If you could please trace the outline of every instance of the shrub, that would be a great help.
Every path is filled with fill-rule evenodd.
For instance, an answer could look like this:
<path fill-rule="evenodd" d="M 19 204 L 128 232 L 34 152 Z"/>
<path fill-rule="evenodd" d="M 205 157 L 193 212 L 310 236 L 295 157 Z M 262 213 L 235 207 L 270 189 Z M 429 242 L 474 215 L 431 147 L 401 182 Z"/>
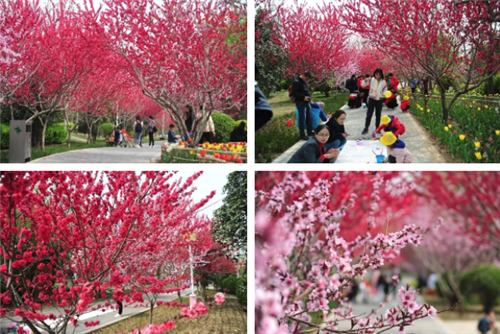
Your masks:
<path fill-rule="evenodd" d="M 1 124 L 1 149 L 6 149 L 9 147 L 10 133 L 10 126 L 7 124 Z"/>
<path fill-rule="evenodd" d="M 236 294 L 238 301 L 241 305 L 246 306 L 247 302 L 247 277 L 246 275 L 240 278 L 239 279 L 236 288 Z"/>
<path fill-rule="evenodd" d="M 235 276 L 230 276 L 228 277 L 222 281 L 222 288 L 223 290 L 227 289 L 229 294 L 236 294 L 236 286 L 238 282 L 238 278 Z"/>
<path fill-rule="evenodd" d="M 68 131 L 63 128 L 64 127 L 54 126 L 50 126 L 46 128 L 45 139 L 45 143 L 48 144 L 58 144 L 62 143 L 67 139 L 68 135 Z"/>
<path fill-rule="evenodd" d="M 214 141 L 218 143 L 228 143 L 230 140 L 230 135 L 233 130 L 235 126 L 235 121 L 229 116 L 224 114 L 218 113 L 212 113 L 212 117 L 214 124 L 216 135 Z"/>
<path fill-rule="evenodd" d="M 490 263 L 477 266 L 471 269 L 462 276 L 460 280 L 460 290 L 462 294 L 468 298 L 475 296 L 478 296 L 484 308 L 487 309 L 496 306 L 498 299 L 500 296 L 500 267 Z"/>
<path fill-rule="evenodd" d="M 51 126 L 54 126 L 60 127 L 64 128 L 64 122 L 59 122 L 61 123 L 56 123 Z M 70 128 L 73 128 L 75 124 L 76 123 L 70 122 L 69 125 Z"/>
<path fill-rule="evenodd" d="M 114 129 L 114 125 L 110 123 L 104 123 L 100 125 L 99 130 L 99 135 L 107 139 L 108 138 L 109 138 Z"/>

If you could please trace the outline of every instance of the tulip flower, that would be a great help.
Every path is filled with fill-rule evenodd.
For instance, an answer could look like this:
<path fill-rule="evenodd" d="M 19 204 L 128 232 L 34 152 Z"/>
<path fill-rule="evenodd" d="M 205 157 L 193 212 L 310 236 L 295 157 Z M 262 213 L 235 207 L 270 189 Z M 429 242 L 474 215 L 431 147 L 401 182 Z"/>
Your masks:
<path fill-rule="evenodd" d="M 479 107 L 476 109 L 479 111 L 482 109 Z"/>
<path fill-rule="evenodd" d="M 496 135 L 500 135 L 500 130 L 495 130 Z"/>
<path fill-rule="evenodd" d="M 476 148 L 480 148 L 481 144 L 480 146 L 480 142 L 474 142 Z"/>
<path fill-rule="evenodd" d="M 446 125 L 444 128 L 445 131 L 448 131 L 449 129 Z"/>
<path fill-rule="evenodd" d="M 452 124 L 448 124 L 448 127 L 451 128 L 452 128 Z"/>
<path fill-rule="evenodd" d="M 476 152 L 475 154 L 477 159 L 480 160 L 482 159 L 481 153 L 480 152 Z"/>
<path fill-rule="evenodd" d="M 462 140 L 462 142 L 465 138 L 465 135 L 461 134 L 463 135 L 459 135 L 460 140 Z"/>
<path fill-rule="evenodd" d="M 289 125 L 289 127 L 293 125 L 293 121 L 292 120 L 288 120 L 286 123 L 288 127 Z"/>
<path fill-rule="evenodd" d="M 205 157 L 206 155 L 206 151 L 201 151 L 200 154 L 201 157 Z"/>

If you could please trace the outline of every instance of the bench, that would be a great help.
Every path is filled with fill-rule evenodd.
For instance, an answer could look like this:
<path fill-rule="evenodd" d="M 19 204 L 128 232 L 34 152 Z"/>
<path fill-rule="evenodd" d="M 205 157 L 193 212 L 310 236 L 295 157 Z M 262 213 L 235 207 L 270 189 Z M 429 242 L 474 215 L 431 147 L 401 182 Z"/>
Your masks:
<path fill-rule="evenodd" d="M 107 146 L 115 146 L 115 141 L 113 140 L 106 140 L 105 142 Z"/>

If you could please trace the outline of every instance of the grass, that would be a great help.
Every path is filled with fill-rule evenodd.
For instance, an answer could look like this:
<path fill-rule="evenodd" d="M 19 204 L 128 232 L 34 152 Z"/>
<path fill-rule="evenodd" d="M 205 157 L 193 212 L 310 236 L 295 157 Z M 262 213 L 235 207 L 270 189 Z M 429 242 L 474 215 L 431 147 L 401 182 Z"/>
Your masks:
<path fill-rule="evenodd" d="M 290 102 L 288 96 L 288 92 L 279 92 L 268 100 L 273 111 L 273 118 L 263 127 L 256 132 L 255 137 L 255 141 L 256 163 L 269 163 L 274 160 L 289 148 L 299 141 L 300 138 L 299 131 L 296 127 L 295 104 Z M 326 97 L 320 92 L 313 93 L 313 100 L 317 102 L 321 101 L 325 103 L 325 114 L 330 114 L 334 112 L 344 105 L 345 105 L 348 97 L 348 93 L 341 93 L 335 98 L 333 96 Z M 286 125 L 287 120 L 293 120 L 294 124 L 290 127 Z"/>
<path fill-rule="evenodd" d="M 95 144 L 86 145 L 86 141 L 87 139 L 86 135 L 80 134 L 76 135 L 72 133 L 71 146 L 69 149 L 66 144 L 67 143 L 59 144 L 47 145 L 44 152 L 40 148 L 32 147 L 31 152 L 31 160 L 33 160 L 55 154 L 65 152 L 84 149 L 91 148 L 95 148 L 106 147 L 105 140 L 104 138 L 98 139 Z M 9 149 L 0 151 L 0 163 L 8 163 L 9 159 Z"/>
<path fill-rule="evenodd" d="M 221 306 L 209 306 L 208 314 L 200 316 L 194 319 L 188 319 L 184 318 L 176 321 L 176 327 L 167 333 L 176 334 L 204 334 L 215 333 L 240 334 L 247 333 L 247 316 L 246 312 L 238 302 L 235 296 L 227 295 L 225 301 Z M 93 333 L 102 334 L 129 333 L 136 329 L 141 329 L 149 325 L 149 311 L 127 319 L 115 324 L 98 330 Z M 173 319 L 180 314 L 181 309 L 162 305 L 156 308 L 153 313 L 153 324 L 160 324 Z M 208 296 L 213 296 L 217 291 L 211 290 L 207 291 Z M 183 297 L 183 302 L 188 303 L 187 297 Z"/>

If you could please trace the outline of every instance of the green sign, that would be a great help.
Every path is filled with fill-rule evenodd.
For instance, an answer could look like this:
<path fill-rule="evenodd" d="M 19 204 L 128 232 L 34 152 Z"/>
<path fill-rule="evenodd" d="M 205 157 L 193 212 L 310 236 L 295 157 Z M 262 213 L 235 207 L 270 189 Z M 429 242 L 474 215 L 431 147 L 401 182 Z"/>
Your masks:
<path fill-rule="evenodd" d="M 14 129 L 17 133 L 18 135 L 21 131 L 21 128 L 19 127 L 17 127 Z"/>

